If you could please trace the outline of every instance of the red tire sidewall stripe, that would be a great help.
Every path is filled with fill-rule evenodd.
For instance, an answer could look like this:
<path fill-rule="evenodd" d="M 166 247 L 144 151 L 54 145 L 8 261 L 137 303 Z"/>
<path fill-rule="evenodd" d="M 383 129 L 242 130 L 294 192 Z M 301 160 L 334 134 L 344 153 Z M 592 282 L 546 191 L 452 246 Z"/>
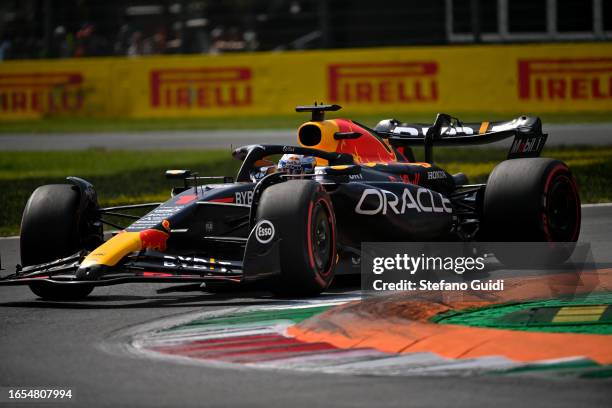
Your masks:
<path fill-rule="evenodd" d="M 335 219 L 331 204 L 326 197 L 320 197 L 314 201 L 311 201 L 309 205 L 307 223 L 307 244 L 309 260 L 310 264 L 314 271 L 316 280 L 323 286 L 327 286 L 329 282 L 326 278 L 330 275 L 334 265 L 335 259 L 336 233 L 335 228 Z M 322 202 L 325 206 L 327 210 L 328 221 L 330 226 L 330 230 L 332 237 L 332 251 L 329 264 L 330 265 L 327 271 L 321 272 L 316 268 L 316 264 L 314 259 L 311 233 L 312 231 L 312 218 L 314 206 Z"/>
<path fill-rule="evenodd" d="M 335 263 L 336 234 L 335 227 L 335 219 L 333 210 L 330 203 L 327 199 L 323 197 L 318 200 L 323 202 L 327 209 L 328 221 L 330 226 L 330 230 L 332 237 L 332 242 L 329 266 L 328 270 L 321 274 L 326 277 L 331 273 L 331 272 Z"/>
<path fill-rule="evenodd" d="M 556 174 L 560 172 L 565 172 L 569 173 L 566 177 L 573 192 L 576 206 L 576 220 L 571 238 L 572 242 L 576 240 L 581 217 L 580 212 L 580 202 L 578 194 L 577 186 L 573 177 L 572 178 L 568 167 L 563 164 L 557 164 L 548 175 L 544 187 L 544 196 L 546 200 L 546 205 L 542 214 L 544 233 L 548 242 L 553 241 L 552 236 L 549 230 L 547 213 L 548 205 L 548 193 L 550 185 Z"/>
<path fill-rule="evenodd" d="M 311 231 L 312 227 L 311 225 L 313 208 L 314 206 L 314 202 L 310 201 L 309 205 L 307 221 L 307 245 L 309 260 L 311 267 L 316 271 L 315 261 L 314 259 L 312 243 L 311 235 Z"/>

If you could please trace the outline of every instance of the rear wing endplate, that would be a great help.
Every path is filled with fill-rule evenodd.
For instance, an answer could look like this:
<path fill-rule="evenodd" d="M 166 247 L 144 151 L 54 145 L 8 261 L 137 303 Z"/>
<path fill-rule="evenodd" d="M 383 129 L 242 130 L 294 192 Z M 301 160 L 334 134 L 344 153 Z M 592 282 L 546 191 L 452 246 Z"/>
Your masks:
<path fill-rule="evenodd" d="M 426 161 L 430 163 L 433 159 L 432 146 L 463 146 L 480 145 L 494 143 L 512 137 L 514 140 L 509 150 L 507 158 L 510 159 L 539 156 L 547 139 L 547 134 L 542 133 L 540 118 L 523 116 L 508 122 L 488 122 L 464 124 L 452 119 L 449 115 L 439 113 L 433 126 L 418 124 L 401 124 L 393 120 L 381 122 L 374 130 L 380 136 L 388 140 L 391 145 L 398 147 L 425 146 Z"/>

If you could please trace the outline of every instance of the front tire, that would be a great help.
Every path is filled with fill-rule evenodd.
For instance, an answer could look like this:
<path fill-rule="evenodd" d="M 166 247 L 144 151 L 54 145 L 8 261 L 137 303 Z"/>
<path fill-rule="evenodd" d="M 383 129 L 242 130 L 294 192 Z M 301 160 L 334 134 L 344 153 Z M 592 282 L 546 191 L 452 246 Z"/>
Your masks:
<path fill-rule="evenodd" d="M 319 294 L 329 286 L 333 280 L 337 255 L 336 244 L 336 222 L 332 204 L 328 194 L 320 184 L 311 180 L 294 180 L 271 186 L 265 190 L 257 210 L 257 220 L 268 220 L 274 225 L 280 237 L 280 251 L 281 275 L 272 282 L 271 288 L 274 293 L 281 296 L 310 296 Z"/>
<path fill-rule="evenodd" d="M 22 265 L 26 266 L 40 264 L 71 255 L 77 252 L 80 248 L 78 209 L 80 198 L 80 194 L 76 186 L 60 184 L 41 186 L 33 192 L 27 203 L 22 217 L 20 239 L 20 248 Z M 83 298 L 92 293 L 93 285 L 74 285 L 68 286 L 55 284 L 47 282 L 35 282 L 29 285 L 32 292 L 43 299 L 58 300 L 73 300 Z"/>

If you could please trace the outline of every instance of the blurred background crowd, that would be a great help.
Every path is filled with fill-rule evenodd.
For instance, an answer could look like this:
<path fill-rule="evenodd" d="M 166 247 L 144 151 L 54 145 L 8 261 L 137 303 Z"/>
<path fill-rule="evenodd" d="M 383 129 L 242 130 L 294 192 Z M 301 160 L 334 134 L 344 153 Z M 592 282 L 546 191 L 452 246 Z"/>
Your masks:
<path fill-rule="evenodd" d="M 483 43 L 550 41 L 587 41 L 612 39 L 612 0 L 431 0 L 425 1 L 389 0 L 70 0 L 3 0 L 0 4 L 0 60 L 17 59 L 58 58 L 119 55 L 130 56 L 168 54 L 208 54 L 263 50 L 280 50 L 461 43 Z"/>

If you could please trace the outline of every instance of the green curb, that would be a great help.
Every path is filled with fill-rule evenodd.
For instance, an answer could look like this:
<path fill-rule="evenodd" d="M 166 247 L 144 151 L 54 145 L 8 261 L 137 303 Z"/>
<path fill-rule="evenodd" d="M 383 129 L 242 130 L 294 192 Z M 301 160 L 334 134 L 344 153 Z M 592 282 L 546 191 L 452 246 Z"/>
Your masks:
<path fill-rule="evenodd" d="M 434 323 L 447 324 L 453 324 L 477 327 L 540 332 L 577 333 L 608 335 L 612 334 L 612 292 L 592 294 L 580 297 L 548 299 L 517 303 L 507 303 L 485 307 L 446 312 L 438 315 L 431 319 Z"/>

